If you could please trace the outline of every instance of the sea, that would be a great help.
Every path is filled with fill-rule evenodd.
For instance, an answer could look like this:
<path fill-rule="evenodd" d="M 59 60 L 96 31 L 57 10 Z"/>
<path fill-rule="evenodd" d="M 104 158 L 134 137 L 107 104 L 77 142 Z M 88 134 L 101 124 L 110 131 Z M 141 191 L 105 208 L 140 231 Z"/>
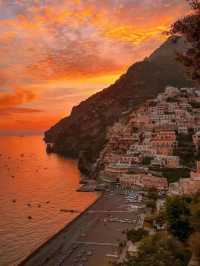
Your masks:
<path fill-rule="evenodd" d="M 37 248 L 65 226 L 97 199 L 97 193 L 82 193 L 76 191 L 79 186 L 80 176 L 76 161 L 66 159 L 55 154 L 47 154 L 45 150 L 45 144 L 41 136 L 10 137 L 0 137 L 0 266 L 12 266 L 17 265 Z M 76 212 L 73 213 L 61 211 L 74 209 Z"/>

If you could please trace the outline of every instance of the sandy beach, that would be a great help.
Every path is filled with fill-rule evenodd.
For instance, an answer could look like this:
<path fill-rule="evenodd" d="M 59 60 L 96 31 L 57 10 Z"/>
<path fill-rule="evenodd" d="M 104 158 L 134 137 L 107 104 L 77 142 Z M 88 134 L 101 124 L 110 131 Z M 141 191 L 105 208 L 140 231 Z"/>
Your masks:
<path fill-rule="evenodd" d="M 136 227 L 140 221 L 139 216 L 139 211 L 130 210 L 129 205 L 125 196 L 115 192 L 106 192 L 99 197 L 95 203 L 51 239 L 45 243 L 25 260 L 19 265 L 24 266 L 40 266 L 44 265 L 53 266 L 61 265 L 72 266 L 108 266 L 109 262 L 116 259 L 119 241 L 123 240 L 126 236 L 122 233 L 125 229 Z"/>

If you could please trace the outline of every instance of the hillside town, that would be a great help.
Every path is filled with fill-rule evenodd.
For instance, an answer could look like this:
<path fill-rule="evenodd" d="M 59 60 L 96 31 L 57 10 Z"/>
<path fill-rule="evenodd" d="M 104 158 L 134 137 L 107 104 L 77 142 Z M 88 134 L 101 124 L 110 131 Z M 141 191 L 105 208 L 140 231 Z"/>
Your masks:
<path fill-rule="evenodd" d="M 124 113 L 118 122 L 107 130 L 107 143 L 101 152 L 95 166 L 96 179 L 85 180 L 78 191 L 88 192 L 101 191 L 100 196 L 96 203 L 92 206 L 68 229 L 63 232 L 64 238 L 58 237 L 44 247 L 43 251 L 46 255 L 42 257 L 44 266 L 47 261 L 51 265 L 118 266 L 162 265 L 189 266 L 199 266 L 199 238 L 200 178 L 200 91 L 195 88 L 178 88 L 169 86 L 155 98 L 147 101 L 137 109 Z M 40 252 L 23 265 L 36 265 L 41 259 Z M 69 234 L 74 235 L 66 243 L 65 239 Z M 57 251 L 49 255 L 52 245 Z M 185 243 L 194 243 L 190 249 Z M 146 255 L 150 251 L 150 256 Z M 166 260 L 168 264 L 163 264 Z"/>
<path fill-rule="evenodd" d="M 200 94 L 200 90 L 193 88 L 177 88 L 168 86 L 163 93 L 160 93 L 154 100 L 149 100 L 137 110 L 132 111 L 129 115 L 128 119 L 123 119 L 115 124 L 109 131 L 107 135 L 108 143 L 102 152 L 98 163 L 100 166 L 100 178 L 107 182 L 118 183 L 123 189 L 147 188 L 152 188 L 165 191 L 170 195 L 181 195 L 194 193 L 200 190 Z"/>

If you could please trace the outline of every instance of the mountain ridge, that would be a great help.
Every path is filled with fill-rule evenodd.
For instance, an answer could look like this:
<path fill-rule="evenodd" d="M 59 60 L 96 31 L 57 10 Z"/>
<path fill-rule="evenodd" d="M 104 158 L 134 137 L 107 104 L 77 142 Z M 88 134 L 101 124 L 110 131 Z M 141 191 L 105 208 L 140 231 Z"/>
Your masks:
<path fill-rule="evenodd" d="M 82 172 L 87 175 L 93 174 L 91 170 L 93 165 L 106 142 L 106 134 L 107 128 L 111 126 L 119 119 L 122 114 L 130 109 L 136 108 L 145 101 L 154 97 L 165 89 L 167 85 L 179 87 L 190 86 L 194 84 L 186 76 L 183 66 L 176 61 L 176 51 L 183 52 L 186 47 L 184 40 L 179 37 L 171 37 L 148 57 L 144 61 L 138 62 L 129 67 L 126 73 L 121 76 L 115 83 L 88 98 L 77 106 L 73 107 L 70 116 L 63 119 L 47 131 L 45 133 L 45 141 L 53 143 L 52 147 L 52 151 L 69 157 L 79 158 L 79 167 Z"/>

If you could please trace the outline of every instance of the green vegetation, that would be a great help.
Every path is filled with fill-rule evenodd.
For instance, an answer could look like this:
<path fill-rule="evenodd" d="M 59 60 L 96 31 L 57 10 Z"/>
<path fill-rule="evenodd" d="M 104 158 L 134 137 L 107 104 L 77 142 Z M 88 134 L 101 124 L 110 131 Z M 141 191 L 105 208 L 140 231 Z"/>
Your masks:
<path fill-rule="evenodd" d="M 115 265 L 122 266 L 167 266 L 171 265 L 176 266 L 187 266 L 191 255 L 184 247 L 183 245 L 174 238 L 167 234 L 161 233 L 155 235 L 146 237 L 141 243 L 139 250 L 138 255 L 133 257 L 128 257 L 126 262 L 119 264 Z"/>
<path fill-rule="evenodd" d="M 180 158 L 180 162 L 184 167 L 179 168 L 153 167 L 149 168 L 154 171 L 161 172 L 163 176 L 163 177 L 167 178 L 168 182 L 171 183 L 176 182 L 181 178 L 186 178 L 190 177 L 190 171 L 195 165 L 196 159 L 197 161 L 200 157 L 200 153 L 197 153 L 194 145 L 193 142 L 192 135 L 193 137 L 193 132 L 189 132 L 189 134 L 177 134 L 177 145 L 175 149 L 174 150 L 174 155 L 179 157 Z"/>
<path fill-rule="evenodd" d="M 187 135 L 182 134 L 178 134 L 177 137 L 177 146 L 174 152 L 174 155 L 179 156 L 182 164 L 185 166 L 189 167 L 193 167 L 195 162 L 195 147 L 193 143 L 192 137 L 192 133 L 191 133 Z"/>
<path fill-rule="evenodd" d="M 156 208 L 156 200 L 160 197 L 158 196 L 158 192 L 157 190 L 152 188 L 153 189 L 149 189 L 148 192 L 148 197 L 145 202 L 147 208 L 151 208 L 152 209 L 152 213 Z"/>
<path fill-rule="evenodd" d="M 159 198 L 158 191 L 156 189 L 152 188 L 148 190 L 148 198 L 153 200 L 157 200 Z"/>
<path fill-rule="evenodd" d="M 140 241 L 140 244 L 138 248 L 138 253 L 134 256 L 127 255 L 126 260 L 120 264 L 113 264 L 116 266 L 166 266 L 170 265 L 177 266 L 187 266 L 191 257 L 195 258 L 200 264 L 200 193 L 192 196 L 184 196 L 168 197 L 165 208 L 161 210 L 159 214 L 153 214 L 150 219 L 150 221 L 160 224 L 167 224 L 167 230 L 161 233 L 156 231 L 154 235 L 150 235 L 142 229 L 137 231 L 133 229 L 127 232 L 127 239 L 136 242 Z M 152 193 L 152 198 L 156 199 L 156 194 Z"/>
<path fill-rule="evenodd" d="M 154 214 L 151 219 L 152 219 L 152 225 L 153 223 L 153 222 L 157 224 L 158 225 L 162 226 L 166 224 L 166 216 L 165 209 L 162 208 L 159 213 Z"/>
<path fill-rule="evenodd" d="M 170 103 L 177 102 L 178 102 L 178 98 L 176 97 L 168 97 L 166 100 L 166 102 Z"/>
<path fill-rule="evenodd" d="M 183 241 L 187 240 L 191 235 L 192 234 L 196 232 L 200 232 L 200 194 L 196 194 L 195 196 L 191 197 L 171 197 L 167 199 L 166 210 L 166 220 L 168 224 L 169 227 L 169 231 L 176 237 L 180 240 Z"/>
<path fill-rule="evenodd" d="M 149 208 L 153 211 L 152 212 L 156 209 L 156 204 L 155 200 L 151 199 L 147 200 L 145 203 L 147 208 Z"/>
<path fill-rule="evenodd" d="M 178 53 L 178 60 L 183 63 L 183 65 L 187 68 L 188 72 L 193 80 L 196 80 L 200 85 L 200 70 L 199 65 L 200 55 L 199 51 L 200 39 L 200 1 L 198 0 L 187 0 L 191 8 L 191 10 L 192 11 L 188 12 L 188 15 L 175 22 L 171 27 L 171 30 L 169 34 L 182 36 L 189 44 L 187 50 L 181 53 Z"/>
<path fill-rule="evenodd" d="M 186 167 L 181 168 L 177 168 L 155 167 L 151 167 L 150 169 L 156 172 L 160 172 L 161 173 L 163 177 L 167 178 L 169 184 L 170 183 L 176 182 L 181 178 L 186 178 L 190 177 L 190 169 Z"/>
<path fill-rule="evenodd" d="M 133 229 L 129 230 L 126 232 L 127 240 L 129 240 L 133 242 L 133 243 L 137 242 L 141 240 L 146 236 L 148 235 L 148 232 L 146 230 L 142 229 L 134 230 L 136 229 Z"/>
<path fill-rule="evenodd" d="M 194 108 L 199 109 L 200 107 L 200 103 L 196 102 L 190 102 L 190 103 L 193 109 Z"/>
<path fill-rule="evenodd" d="M 143 162 L 141 162 L 145 165 L 150 165 L 153 158 L 148 156 L 147 156 L 143 158 Z"/>
<path fill-rule="evenodd" d="M 171 183 L 176 182 L 181 178 L 188 178 L 190 175 L 190 169 L 186 168 L 162 168 L 162 171 L 161 169 L 163 176 L 163 177 L 167 178 L 168 182 Z"/>
<path fill-rule="evenodd" d="M 192 232 L 193 231 L 190 222 L 190 218 L 191 214 L 190 210 L 189 205 L 186 199 L 182 197 L 175 197 L 171 198 L 168 198 L 166 206 L 166 219 L 169 227 L 169 231 L 176 237 L 181 241 L 188 239 Z"/>

